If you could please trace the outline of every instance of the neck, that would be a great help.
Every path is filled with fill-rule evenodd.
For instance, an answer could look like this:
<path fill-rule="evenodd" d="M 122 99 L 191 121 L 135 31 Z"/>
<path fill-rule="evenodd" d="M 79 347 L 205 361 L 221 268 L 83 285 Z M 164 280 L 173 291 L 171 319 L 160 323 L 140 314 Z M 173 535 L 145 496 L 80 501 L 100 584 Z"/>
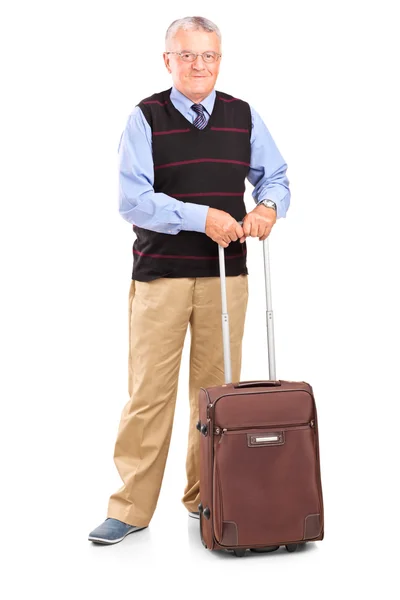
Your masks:
<path fill-rule="evenodd" d="M 207 96 L 198 97 L 196 98 L 188 96 L 187 96 L 191 101 L 197 104 L 200 104 Z"/>
<path fill-rule="evenodd" d="M 202 102 L 205 98 L 207 98 L 209 94 L 204 95 L 200 96 L 199 95 L 197 96 L 189 95 L 183 92 L 179 87 L 175 86 L 176 89 L 194 103 L 198 104 Z"/>

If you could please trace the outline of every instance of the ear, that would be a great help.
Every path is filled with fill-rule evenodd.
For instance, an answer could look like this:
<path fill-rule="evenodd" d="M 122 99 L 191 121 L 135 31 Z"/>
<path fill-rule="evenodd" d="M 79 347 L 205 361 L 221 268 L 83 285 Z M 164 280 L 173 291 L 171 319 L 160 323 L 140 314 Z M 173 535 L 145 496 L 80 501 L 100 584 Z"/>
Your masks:
<path fill-rule="evenodd" d="M 165 52 L 164 51 L 163 56 L 165 65 L 169 73 L 173 72 L 172 71 L 170 66 L 170 62 L 169 55 Z"/>

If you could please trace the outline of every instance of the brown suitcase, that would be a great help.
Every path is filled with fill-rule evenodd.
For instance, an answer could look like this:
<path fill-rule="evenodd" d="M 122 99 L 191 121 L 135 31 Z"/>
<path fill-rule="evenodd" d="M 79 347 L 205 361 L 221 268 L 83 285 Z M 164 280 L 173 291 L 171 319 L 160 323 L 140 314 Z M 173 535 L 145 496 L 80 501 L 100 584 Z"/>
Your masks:
<path fill-rule="evenodd" d="M 269 380 L 259 381 L 231 382 L 229 336 L 229 323 L 227 310 L 224 248 L 219 245 L 222 307 L 222 326 L 224 341 L 225 384 L 199 390 L 199 420 L 197 427 L 200 433 L 200 532 L 202 543 L 207 549 L 232 551 L 237 556 L 243 556 L 247 548 L 254 552 L 270 552 L 284 545 L 289 552 L 308 541 L 322 540 L 324 536 L 323 502 L 320 469 L 317 414 L 312 387 L 306 382 L 276 380 L 268 239 L 263 241 L 267 304 L 267 317 Z"/>

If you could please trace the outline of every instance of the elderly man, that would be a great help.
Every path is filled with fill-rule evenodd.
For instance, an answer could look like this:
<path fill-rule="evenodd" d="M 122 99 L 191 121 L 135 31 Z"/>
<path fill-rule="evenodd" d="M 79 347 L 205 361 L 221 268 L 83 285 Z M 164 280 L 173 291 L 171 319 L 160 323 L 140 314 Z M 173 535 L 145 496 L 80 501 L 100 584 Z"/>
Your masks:
<path fill-rule="evenodd" d="M 171 438 L 182 350 L 188 326 L 191 334 L 189 390 L 190 414 L 186 468 L 187 482 L 182 501 L 190 516 L 198 519 L 199 487 L 199 435 L 197 430 L 199 389 L 224 383 L 218 243 L 225 248 L 232 370 L 233 381 L 240 381 L 242 341 L 248 297 L 248 273 L 246 261 L 246 238 L 250 236 L 265 240 L 278 218 L 285 216 L 290 202 L 289 182 L 286 176 L 287 167 L 268 130 L 256 111 L 246 102 L 214 89 L 221 62 L 221 36 L 217 25 L 202 17 L 187 17 L 173 22 L 167 30 L 164 63 L 173 80 L 173 87 L 143 99 L 132 111 L 120 141 L 120 213 L 133 227 L 136 237 L 133 246 L 133 267 L 129 298 L 129 401 L 123 409 L 113 458 L 124 485 L 110 497 L 106 521 L 89 534 L 89 541 L 105 544 L 117 543 L 129 534 L 147 527 L 156 508 Z M 246 177 L 253 186 L 254 209 L 246 214 L 244 195 Z"/>

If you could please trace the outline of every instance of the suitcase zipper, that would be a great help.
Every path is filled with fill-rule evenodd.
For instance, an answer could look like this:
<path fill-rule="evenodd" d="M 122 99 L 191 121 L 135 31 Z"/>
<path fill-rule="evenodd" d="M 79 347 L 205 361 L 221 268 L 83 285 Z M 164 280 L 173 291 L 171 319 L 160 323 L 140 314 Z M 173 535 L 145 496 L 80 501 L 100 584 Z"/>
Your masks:
<path fill-rule="evenodd" d="M 275 430 L 284 431 L 293 429 L 315 428 L 315 420 L 310 420 L 309 422 L 305 423 L 288 424 L 271 426 L 272 425 L 264 426 L 235 427 L 229 428 L 223 428 L 216 426 L 214 429 L 214 434 L 218 436 L 220 434 L 220 438 L 218 442 L 218 446 L 220 444 L 225 434 L 230 433 L 241 433 L 256 429 L 266 430 Z"/>

